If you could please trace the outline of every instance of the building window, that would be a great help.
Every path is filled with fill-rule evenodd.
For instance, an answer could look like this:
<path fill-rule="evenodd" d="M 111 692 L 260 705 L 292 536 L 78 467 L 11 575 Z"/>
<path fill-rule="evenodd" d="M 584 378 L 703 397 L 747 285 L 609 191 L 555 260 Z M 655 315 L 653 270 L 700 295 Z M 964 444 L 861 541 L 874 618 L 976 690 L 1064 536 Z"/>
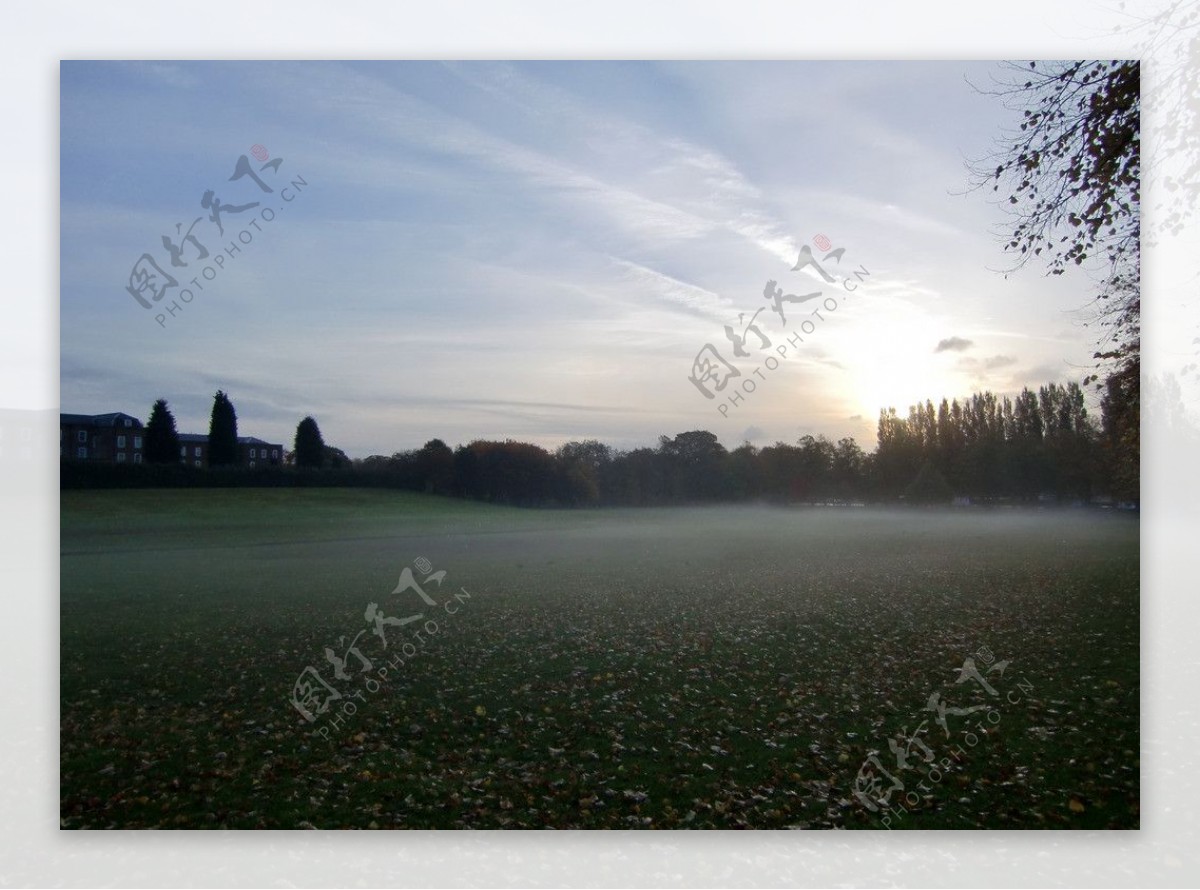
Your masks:
<path fill-rule="evenodd" d="M 142 461 L 142 453 L 135 453 L 133 457 L 133 462 L 136 464 L 140 464 Z"/>
<path fill-rule="evenodd" d="M 196 460 L 195 459 L 194 464 L 197 468 L 202 466 L 202 462 L 200 460 Z"/>
<path fill-rule="evenodd" d="M 278 458 L 278 449 L 272 449 L 271 452 L 271 456 L 274 460 Z"/>
<path fill-rule="evenodd" d="M 125 462 L 126 458 L 126 454 L 123 452 L 118 452 L 116 458 L 118 462 Z"/>
<path fill-rule="evenodd" d="M 249 463 L 250 468 L 255 466 L 255 462 L 256 461 L 252 460 Z"/>
<path fill-rule="evenodd" d="M 122 435 L 117 437 L 117 448 L 122 449 L 126 448 L 126 437 Z"/>
<path fill-rule="evenodd" d="M 180 452 L 181 456 L 181 457 L 186 458 L 187 454 L 187 450 L 186 446 L 181 446 Z"/>
<path fill-rule="evenodd" d="M 142 447 L 142 436 L 133 436 L 133 446 L 135 450 L 140 450 Z"/>
<path fill-rule="evenodd" d="M 77 441 L 84 444 L 87 440 L 87 433 L 84 429 L 77 432 Z"/>
<path fill-rule="evenodd" d="M 195 457 L 201 457 L 201 446 L 195 446 L 193 452 Z"/>
<path fill-rule="evenodd" d="M 124 419 L 124 426 L 128 428 L 132 426 L 132 420 L 128 419 Z"/>
<path fill-rule="evenodd" d="M 255 448 L 251 448 L 249 454 L 250 458 L 254 459 L 257 455 L 256 454 L 256 450 Z"/>
<path fill-rule="evenodd" d="M 87 451 L 86 447 L 79 447 L 77 450 L 77 457 L 81 459 L 86 459 L 87 455 Z"/>

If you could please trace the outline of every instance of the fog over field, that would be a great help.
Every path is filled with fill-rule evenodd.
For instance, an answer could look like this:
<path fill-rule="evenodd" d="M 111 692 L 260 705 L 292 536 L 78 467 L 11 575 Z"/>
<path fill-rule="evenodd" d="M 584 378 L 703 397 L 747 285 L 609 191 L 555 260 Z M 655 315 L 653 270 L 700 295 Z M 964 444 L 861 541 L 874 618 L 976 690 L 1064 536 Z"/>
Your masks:
<path fill-rule="evenodd" d="M 1135 827 L 1138 823 L 1138 525 L 1131 517 L 1101 510 L 730 507 L 535 512 L 389 491 L 286 490 L 64 492 L 62 547 L 63 821 L 67 827 L 976 827 Z M 310 722 L 295 705 L 297 678 L 310 666 L 340 695 Z M 421 610 L 422 621 L 375 631 L 363 612 L 371 602 L 388 617 Z M 407 568 L 434 606 L 396 584 Z M 899 771 L 889 740 L 909 753 Z M 344 660 L 337 679 L 325 647 Z M 877 807 L 894 778 L 904 785 Z"/>

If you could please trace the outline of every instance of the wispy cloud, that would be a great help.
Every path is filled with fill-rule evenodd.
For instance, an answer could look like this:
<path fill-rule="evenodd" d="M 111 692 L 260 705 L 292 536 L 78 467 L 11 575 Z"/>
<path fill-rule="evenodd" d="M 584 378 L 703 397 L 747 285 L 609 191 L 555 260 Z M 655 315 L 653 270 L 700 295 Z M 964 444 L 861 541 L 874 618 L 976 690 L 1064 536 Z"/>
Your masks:
<path fill-rule="evenodd" d="M 708 427 L 735 447 L 744 431 L 788 428 L 802 415 L 835 438 L 846 432 L 847 416 L 874 404 L 876 392 L 903 367 L 917 397 L 961 387 L 964 375 L 1007 375 L 1017 387 L 1053 362 L 1088 360 L 1087 331 L 1059 331 L 1073 295 L 1052 281 L 1004 285 L 986 269 L 992 250 L 979 209 L 947 195 L 945 158 L 957 156 L 956 133 L 986 131 L 995 121 L 962 117 L 953 127 L 897 129 L 897 120 L 932 119 L 964 89 L 959 65 L 903 66 L 901 92 L 888 65 L 710 63 L 148 63 L 72 63 L 62 68 L 61 400 L 73 410 L 126 410 L 140 415 L 164 395 L 192 428 L 205 423 L 215 388 L 231 392 L 246 430 L 274 441 L 290 437 L 300 416 L 316 413 L 328 440 L 355 455 L 481 435 L 509 435 L 556 443 L 573 434 L 651 445 L 659 433 Z M 226 182 L 235 159 L 259 141 L 312 186 L 164 328 L 123 292 L 131 263 L 198 207 L 202 190 Z M 848 250 L 836 272 L 864 266 L 871 274 L 820 326 L 728 421 L 686 381 L 693 359 L 705 342 L 730 352 L 723 328 L 764 307 L 763 284 L 773 278 L 788 292 L 835 291 L 822 280 L 789 273 L 800 248 L 820 231 Z M 810 109 L 784 102 L 800 81 L 835 103 L 846 127 L 821 127 Z M 938 347 L 976 364 L 955 366 L 929 355 L 929 331 L 964 330 Z M 765 309 L 758 319 L 777 347 L 783 326 Z M 882 110 L 871 96 L 896 96 L 896 107 Z"/>
<path fill-rule="evenodd" d="M 733 313 L 733 303 L 708 290 L 631 261 L 613 257 L 612 262 L 623 271 L 626 280 L 642 294 L 648 294 L 684 308 L 691 313 L 717 323 L 726 324 Z"/>

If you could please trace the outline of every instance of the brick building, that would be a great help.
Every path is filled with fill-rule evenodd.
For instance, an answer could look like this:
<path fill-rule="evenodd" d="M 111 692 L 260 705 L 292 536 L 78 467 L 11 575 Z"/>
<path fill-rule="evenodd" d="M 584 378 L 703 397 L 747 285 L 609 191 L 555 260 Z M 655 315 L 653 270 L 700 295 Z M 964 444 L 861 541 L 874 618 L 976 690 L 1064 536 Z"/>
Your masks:
<path fill-rule="evenodd" d="M 98 415 L 60 414 L 60 459 L 139 464 L 143 461 L 144 428 L 142 422 L 136 418 L 120 412 Z"/>
<path fill-rule="evenodd" d="M 277 466 L 282 464 L 283 446 L 275 443 L 270 443 L 255 437 L 238 437 L 239 465 L 250 467 L 261 466 Z"/>
<path fill-rule="evenodd" d="M 102 415 L 60 414 L 60 458 L 68 460 L 139 464 L 143 462 L 145 429 L 141 421 L 127 414 L 116 412 Z M 238 465 L 248 467 L 277 466 L 282 464 L 283 446 L 254 437 L 238 437 Z M 179 433 L 180 462 L 186 465 L 203 468 L 209 466 L 209 443 L 207 434 Z"/>
<path fill-rule="evenodd" d="M 193 434 L 181 433 L 177 435 L 180 443 L 180 458 L 182 463 L 198 467 L 208 467 L 209 442 L 207 434 Z"/>

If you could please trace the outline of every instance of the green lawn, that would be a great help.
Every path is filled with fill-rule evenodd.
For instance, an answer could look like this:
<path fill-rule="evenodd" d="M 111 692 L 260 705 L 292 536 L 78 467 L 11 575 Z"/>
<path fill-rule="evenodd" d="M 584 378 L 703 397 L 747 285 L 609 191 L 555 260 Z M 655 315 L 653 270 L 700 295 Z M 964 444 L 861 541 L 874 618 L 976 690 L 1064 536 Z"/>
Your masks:
<path fill-rule="evenodd" d="M 882 819 L 854 797 L 856 775 L 870 752 L 906 787 L 892 794 L 891 828 L 1135 828 L 1139 825 L 1138 524 L 1133 517 L 1088 511 L 885 510 L 736 507 L 594 511 L 519 510 L 395 492 L 331 489 L 63 492 L 61 553 L 61 814 L 64 827 L 383 827 L 731 827 L 880 828 Z M 310 725 L 289 703 L 295 680 L 311 664 L 345 696 Z M 420 556 L 447 573 L 429 608 L 412 591 L 392 596 L 400 572 Z M 387 651 L 363 619 L 369 601 L 400 617 L 422 608 L 439 626 L 414 640 L 419 624 L 386 628 Z M 973 681 L 954 684 L 965 659 L 984 645 L 1009 666 L 984 676 L 995 696 Z M 370 672 L 350 657 L 347 681 L 336 681 L 322 650 L 342 651 L 357 632 Z M 947 711 L 948 739 L 925 706 L 936 691 L 949 709 L 989 706 L 966 717 Z M 897 770 L 888 737 L 919 731 L 907 770 Z M 403 658 L 377 686 L 379 668 Z"/>

